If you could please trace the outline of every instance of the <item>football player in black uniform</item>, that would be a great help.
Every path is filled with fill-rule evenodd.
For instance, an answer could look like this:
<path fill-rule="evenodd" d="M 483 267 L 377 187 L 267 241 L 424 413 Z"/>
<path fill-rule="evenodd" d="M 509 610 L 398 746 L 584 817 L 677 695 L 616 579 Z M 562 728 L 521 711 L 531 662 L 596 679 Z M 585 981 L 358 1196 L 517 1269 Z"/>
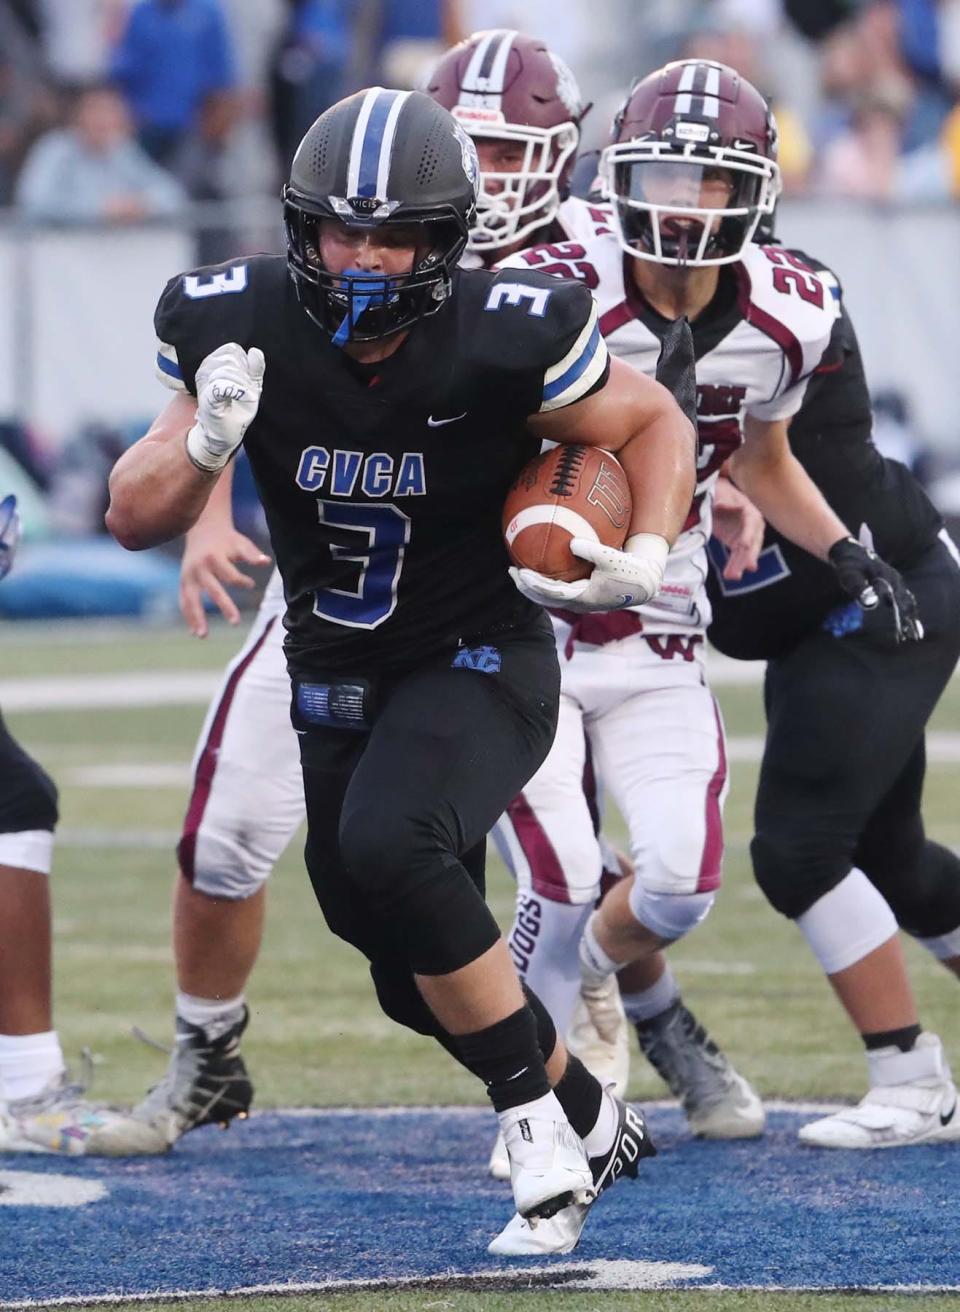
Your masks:
<path fill-rule="evenodd" d="M 72 1156 L 112 1153 L 127 1120 L 122 1114 L 85 1100 L 83 1089 L 70 1081 L 66 1071 L 60 1041 L 52 1022 L 51 913 L 49 882 L 58 809 L 57 788 L 47 774 L 14 739 L 0 715 L 0 1008 L 0 1153 L 51 1153 Z M 19 520 L 13 495 L 0 500 L 0 580 L 10 571 L 19 536 Z M 118 1130 L 117 1138 L 103 1139 L 105 1130 Z"/>
<path fill-rule="evenodd" d="M 287 598 L 287 650 L 308 811 L 307 867 L 328 924 L 367 955 L 381 1005 L 396 1021 L 436 1038 L 485 1083 L 505 1132 L 518 1214 L 532 1218 L 567 1213 L 569 1229 L 551 1228 L 551 1252 L 575 1244 L 589 1199 L 649 1146 L 642 1125 L 566 1055 L 537 999 L 525 1000 L 502 937 L 483 899 L 484 835 L 549 750 L 557 714 L 558 670 L 548 623 L 512 584 L 500 528 L 503 495 L 544 438 L 616 449 L 634 490 L 634 513 L 625 551 L 576 543 L 595 568 L 574 603 L 586 610 L 612 608 L 656 593 L 669 545 L 680 529 L 694 484 L 693 427 L 665 388 L 608 358 L 589 291 L 548 277 L 457 270 L 473 214 L 478 164 L 472 142 L 446 111 L 423 94 L 372 88 L 332 107 L 308 131 L 294 161 L 284 200 L 289 259 L 260 257 L 173 278 L 158 306 L 159 364 L 179 394 L 112 472 L 108 525 L 121 544 L 136 550 L 176 536 L 195 522 L 227 461 L 244 440 L 262 498 Z"/>
<path fill-rule="evenodd" d="M 864 610 L 844 597 L 836 573 L 768 528 L 755 570 L 725 567 L 726 551 L 714 540 L 711 546 L 712 643 L 735 659 L 767 659 L 765 694 L 768 730 L 758 789 L 752 857 L 756 878 L 773 907 L 797 923 L 866 1045 L 871 1088 L 859 1105 L 802 1127 L 800 1140 L 813 1145 L 844 1148 L 892 1147 L 960 1137 L 956 1090 L 938 1037 L 921 1031 L 897 932 L 898 926 L 911 933 L 956 974 L 960 974 L 960 859 L 925 835 L 921 811 L 925 726 L 960 656 L 960 571 L 957 554 L 934 507 L 905 466 L 881 456 L 873 444 L 870 399 L 853 326 L 842 302 L 835 329 L 834 367 L 816 374 L 789 432 L 790 445 L 837 514 L 899 571 L 918 602 L 922 641 L 906 641 L 895 606 Z M 840 293 L 834 275 L 800 252 L 790 258 L 811 266 Z"/>

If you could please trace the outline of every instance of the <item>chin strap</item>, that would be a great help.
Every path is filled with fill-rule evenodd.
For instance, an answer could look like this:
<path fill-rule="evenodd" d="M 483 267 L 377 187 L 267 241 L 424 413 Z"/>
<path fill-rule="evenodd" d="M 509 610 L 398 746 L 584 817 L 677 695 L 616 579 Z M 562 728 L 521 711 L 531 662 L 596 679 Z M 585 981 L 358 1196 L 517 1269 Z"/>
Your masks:
<path fill-rule="evenodd" d="M 388 280 L 382 277 L 372 276 L 359 269 L 346 269 L 339 276 L 341 281 L 340 290 L 345 290 L 347 297 L 347 312 L 332 339 L 333 346 L 342 347 L 349 340 L 351 327 L 370 305 L 386 305 L 388 297 Z"/>

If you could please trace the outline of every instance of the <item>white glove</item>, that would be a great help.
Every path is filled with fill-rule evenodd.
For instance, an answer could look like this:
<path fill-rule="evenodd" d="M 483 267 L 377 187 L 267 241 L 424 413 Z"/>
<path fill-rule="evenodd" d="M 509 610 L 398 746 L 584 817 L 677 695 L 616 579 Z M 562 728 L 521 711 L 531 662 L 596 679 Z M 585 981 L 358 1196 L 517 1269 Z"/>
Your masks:
<path fill-rule="evenodd" d="M 196 387 L 198 403 L 197 419 L 186 438 L 187 452 L 192 462 L 201 469 L 212 473 L 221 471 L 241 443 L 247 428 L 258 412 L 266 359 L 260 348 L 252 347 L 247 351 L 235 343 L 227 343 L 205 357 L 196 372 Z"/>
<path fill-rule="evenodd" d="M 664 538 L 657 534 L 639 533 L 628 538 L 623 552 L 582 538 L 572 538 L 570 545 L 573 554 L 595 566 L 588 579 L 569 582 L 551 579 L 535 571 L 523 568 L 511 568 L 510 573 L 517 588 L 528 599 L 543 606 L 558 607 L 576 612 L 594 612 L 614 610 L 645 603 L 655 596 L 661 587 L 669 546 Z"/>

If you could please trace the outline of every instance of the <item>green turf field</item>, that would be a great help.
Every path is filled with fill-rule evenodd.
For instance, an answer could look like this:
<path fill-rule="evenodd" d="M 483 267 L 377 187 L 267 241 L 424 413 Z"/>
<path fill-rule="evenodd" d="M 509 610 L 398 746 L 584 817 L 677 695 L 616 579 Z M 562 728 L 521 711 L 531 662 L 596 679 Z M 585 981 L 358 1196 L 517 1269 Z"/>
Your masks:
<path fill-rule="evenodd" d="M 186 770 L 205 708 L 195 704 L 145 708 L 6 710 L 10 727 L 61 783 L 62 829 L 54 875 L 57 1022 L 68 1055 L 88 1045 L 97 1056 L 96 1094 L 115 1101 L 134 1101 L 162 1071 L 166 1058 L 131 1036 L 133 1025 L 166 1042 L 171 1036 L 172 963 L 168 924 L 174 846 L 187 795 Z M 327 933 L 306 881 L 297 838 L 283 859 L 271 885 L 265 947 L 248 995 L 253 1017 L 244 1045 L 261 1106 L 483 1103 L 482 1091 L 432 1044 L 400 1029 L 380 1015 L 360 956 Z M 689 1003 L 764 1096 L 857 1098 L 864 1090 L 865 1067 L 859 1045 L 796 931 L 771 911 L 751 882 L 747 849 L 756 765 L 734 762 L 728 808 L 725 888 L 706 925 L 671 954 Z M 202 644 L 177 630 L 99 628 L 7 628 L 3 640 L 0 681 L 104 674 L 219 670 L 243 638 L 222 625 Z M 499 1294 L 433 1290 L 415 1294 L 342 1295 L 295 1300 L 298 1312 L 308 1308 L 485 1309 L 662 1309 L 671 1312 L 707 1305 L 750 1312 L 756 1307 L 850 1309 L 861 1300 L 823 1296 L 668 1294 L 590 1294 L 584 1302 L 560 1293 Z M 957 981 L 909 942 L 909 962 L 926 1027 L 956 1038 Z M 940 840 L 960 846 L 960 764 L 933 762 L 928 776 L 927 826 Z M 718 689 L 732 742 L 763 734 L 759 686 Z M 490 858 L 490 899 L 504 926 L 512 914 L 512 885 L 496 858 Z M 952 685 L 931 728 L 960 736 L 960 683 Z M 637 1058 L 629 1091 L 636 1097 L 661 1097 L 664 1087 Z M 167 766 L 161 785 L 131 786 L 122 773 L 144 765 Z M 90 782 L 90 766 L 122 766 L 105 780 Z M 886 1297 L 865 1302 L 885 1309 L 904 1305 Z M 928 1300 L 931 1306 L 959 1306 L 955 1300 Z"/>
<path fill-rule="evenodd" d="M 174 771 L 166 787 L 99 787 L 75 781 L 87 766 L 165 764 L 187 767 L 204 709 L 199 704 L 148 709 L 10 711 L 10 726 L 61 782 L 63 834 L 55 864 L 57 1020 L 69 1052 L 88 1045 L 101 1057 L 97 1088 L 117 1100 L 134 1099 L 162 1068 L 163 1057 L 129 1036 L 133 1024 L 166 1041 L 170 1033 L 171 966 L 167 912 L 174 869 L 172 851 L 187 796 Z M 304 876 L 298 837 L 284 857 L 272 881 L 265 947 L 250 990 L 253 1019 L 245 1042 L 261 1105 L 481 1102 L 476 1084 L 430 1044 L 392 1025 L 378 1012 L 360 956 L 327 933 Z M 808 1097 L 860 1095 L 865 1072 L 858 1044 L 796 931 L 772 912 L 752 883 L 747 858 L 755 765 L 734 762 L 728 810 L 725 889 L 705 926 L 671 952 L 688 1000 L 763 1094 Z M 222 626 L 204 643 L 173 630 L 68 629 L 48 636 L 30 628 L 5 635 L 1 679 L 86 673 L 219 669 L 238 646 L 241 635 Z M 957 983 L 911 942 L 907 947 L 923 1016 L 929 1028 L 952 1032 Z M 960 845 L 960 765 L 930 765 L 927 811 L 929 830 L 944 841 Z M 758 687 L 718 689 L 731 739 L 763 733 Z M 512 886 L 495 856 L 490 861 L 491 900 L 504 925 L 511 914 Z M 960 733 L 960 684 L 952 686 L 935 719 L 933 728 Z M 663 1086 L 637 1061 L 630 1092 L 642 1096 L 660 1095 Z"/>

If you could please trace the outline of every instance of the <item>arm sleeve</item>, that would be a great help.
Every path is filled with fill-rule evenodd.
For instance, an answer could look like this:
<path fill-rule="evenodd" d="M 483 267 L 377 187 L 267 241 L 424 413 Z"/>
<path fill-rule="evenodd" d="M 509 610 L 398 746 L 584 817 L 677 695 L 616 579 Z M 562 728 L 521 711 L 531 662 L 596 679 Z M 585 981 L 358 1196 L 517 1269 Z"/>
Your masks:
<path fill-rule="evenodd" d="M 587 318 L 576 338 L 561 358 L 547 368 L 544 374 L 540 412 L 547 412 L 562 408 L 582 399 L 605 383 L 609 370 L 609 355 L 600 332 L 597 307 L 591 296 L 591 304 Z"/>

